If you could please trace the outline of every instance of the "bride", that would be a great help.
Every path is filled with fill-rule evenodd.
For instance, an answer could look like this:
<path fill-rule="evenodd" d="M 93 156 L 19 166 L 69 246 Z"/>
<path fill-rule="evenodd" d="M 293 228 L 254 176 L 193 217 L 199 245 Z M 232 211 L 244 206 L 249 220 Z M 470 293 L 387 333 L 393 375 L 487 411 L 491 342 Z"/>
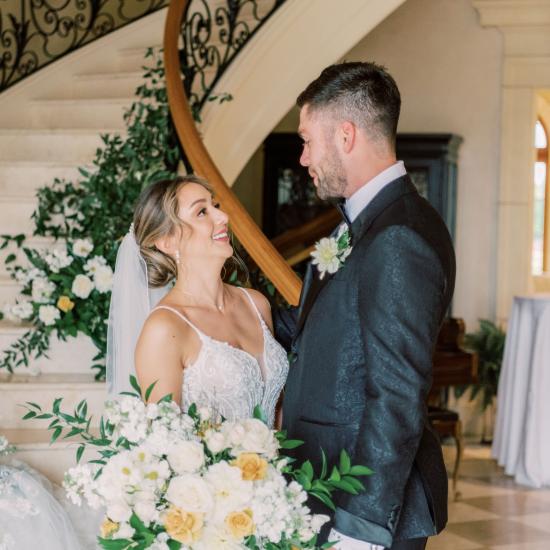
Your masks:
<path fill-rule="evenodd" d="M 142 391 L 156 383 L 149 400 L 156 401 L 168 394 L 186 410 L 191 403 L 212 408 L 228 419 L 251 417 L 256 406 L 261 405 L 270 425 L 274 425 L 276 404 L 288 372 L 287 354 L 273 337 L 270 305 L 260 292 L 225 284 L 222 279 L 223 266 L 233 253 L 228 231 L 228 217 L 214 200 L 211 188 L 205 181 L 194 175 L 156 182 L 143 191 L 135 211 L 133 229 L 125 238 L 118 255 L 111 307 L 108 362 L 108 372 L 111 394 L 123 389 L 133 368 L 125 358 L 135 339 L 135 371 Z M 141 281 L 145 291 L 134 291 L 128 273 L 131 268 Z M 157 301 L 159 293 L 142 300 L 149 288 L 160 289 L 163 296 L 149 312 L 150 305 Z"/>

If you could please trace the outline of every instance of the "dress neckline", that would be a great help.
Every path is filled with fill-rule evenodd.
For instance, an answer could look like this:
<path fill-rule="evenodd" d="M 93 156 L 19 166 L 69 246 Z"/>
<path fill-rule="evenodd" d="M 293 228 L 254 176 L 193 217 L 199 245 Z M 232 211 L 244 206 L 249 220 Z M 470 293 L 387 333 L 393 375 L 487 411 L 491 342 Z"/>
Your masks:
<path fill-rule="evenodd" d="M 262 366 L 259 359 L 261 359 L 265 366 L 265 357 L 267 346 L 267 339 L 266 334 L 271 337 L 271 333 L 252 298 L 248 292 L 243 287 L 237 287 L 245 294 L 257 316 L 259 321 L 262 334 L 263 344 L 263 348 L 259 356 L 255 356 L 246 350 L 233 345 L 226 341 L 214 338 L 203 332 L 182 313 L 178 310 L 170 306 L 163 305 L 159 305 L 154 308 L 152 312 L 159 309 L 165 309 L 173 312 L 193 328 L 203 343 L 205 339 L 215 344 L 222 345 L 238 352 L 242 353 L 254 361 L 257 365 L 262 382 L 265 384 L 265 380 Z M 188 369 L 196 365 L 199 361 L 204 349 L 202 344 L 195 360 L 186 367 Z"/>

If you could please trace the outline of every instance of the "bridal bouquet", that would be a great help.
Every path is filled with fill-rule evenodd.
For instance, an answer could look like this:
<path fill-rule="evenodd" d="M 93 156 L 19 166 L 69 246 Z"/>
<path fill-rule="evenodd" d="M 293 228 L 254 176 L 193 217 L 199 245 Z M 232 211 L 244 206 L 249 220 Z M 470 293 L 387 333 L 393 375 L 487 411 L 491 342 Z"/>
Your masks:
<path fill-rule="evenodd" d="M 331 495 L 336 489 L 356 493 L 365 489 L 357 477 L 371 474 L 368 468 L 351 465 L 348 455 L 342 451 L 340 462 L 329 473 L 325 460 L 320 477 L 315 478 L 311 463 L 307 462 L 295 470 L 291 460 L 279 454 L 279 450 L 297 447 L 301 442 L 286 439 L 283 433 L 269 429 L 260 417 L 226 422 L 209 409 L 193 406 L 185 413 L 168 397 L 157 403 L 144 404 L 137 383 L 133 380 L 136 392 L 107 403 L 98 436 L 89 432 L 84 401 L 71 416 L 59 411 L 60 400 L 55 401 L 52 413 L 43 413 L 37 405 L 30 404 L 26 417 L 54 418 L 50 425 L 56 439 L 65 429 L 70 429 L 66 435 L 80 435 L 84 440 L 76 454 L 79 460 L 87 444 L 99 447 L 99 458 L 72 468 L 65 476 L 64 486 L 70 499 L 79 506 L 84 499 L 91 507 L 106 509 L 98 543 L 104 548 L 112 550 L 135 549 L 170 550 L 262 549 L 271 550 L 318 549 L 316 537 L 328 516 L 312 514 L 306 505 L 309 492 L 333 509 Z"/>

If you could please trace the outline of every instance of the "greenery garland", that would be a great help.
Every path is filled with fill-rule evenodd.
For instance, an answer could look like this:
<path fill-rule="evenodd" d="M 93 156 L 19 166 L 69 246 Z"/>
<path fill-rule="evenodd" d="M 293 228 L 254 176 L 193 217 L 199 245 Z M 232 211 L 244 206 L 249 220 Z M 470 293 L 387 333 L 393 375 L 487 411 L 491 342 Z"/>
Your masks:
<path fill-rule="evenodd" d="M 31 324 L 30 328 L 1 355 L 0 368 L 12 372 L 15 367 L 29 364 L 29 359 L 47 355 L 52 334 L 64 341 L 70 336 L 75 338 L 79 332 L 90 337 L 98 351 L 92 366 L 96 371 L 96 379 L 104 379 L 107 329 L 112 277 L 119 243 L 128 230 L 137 198 L 146 185 L 156 180 L 172 176 L 177 170 L 180 154 L 171 126 L 161 54 L 150 49 L 146 52 L 152 66 L 144 68 L 144 83 L 136 91 L 137 99 L 125 114 L 126 135 L 109 134 L 101 135 L 102 145 L 96 152 L 92 169 L 78 168 L 81 176 L 78 183 L 56 178 L 52 184 L 41 188 L 37 191 L 38 206 L 32 216 L 35 224 L 33 235 L 54 240 L 46 250 L 25 246 L 25 235 L 1 235 L 0 250 L 12 246 L 22 250 L 27 261 L 19 264 L 17 254 L 10 252 L 5 261 L 9 275 L 24 287 L 16 303 L 4 307 L 2 317 Z"/>

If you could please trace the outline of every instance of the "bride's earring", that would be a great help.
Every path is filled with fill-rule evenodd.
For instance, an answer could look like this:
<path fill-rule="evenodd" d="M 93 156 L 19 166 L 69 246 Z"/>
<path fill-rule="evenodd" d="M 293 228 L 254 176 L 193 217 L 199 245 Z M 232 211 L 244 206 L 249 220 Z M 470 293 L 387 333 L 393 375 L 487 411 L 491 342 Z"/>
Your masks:
<path fill-rule="evenodd" d="M 180 254 L 179 250 L 176 250 L 175 255 L 175 260 L 177 265 L 179 266 L 180 262 Z"/>

